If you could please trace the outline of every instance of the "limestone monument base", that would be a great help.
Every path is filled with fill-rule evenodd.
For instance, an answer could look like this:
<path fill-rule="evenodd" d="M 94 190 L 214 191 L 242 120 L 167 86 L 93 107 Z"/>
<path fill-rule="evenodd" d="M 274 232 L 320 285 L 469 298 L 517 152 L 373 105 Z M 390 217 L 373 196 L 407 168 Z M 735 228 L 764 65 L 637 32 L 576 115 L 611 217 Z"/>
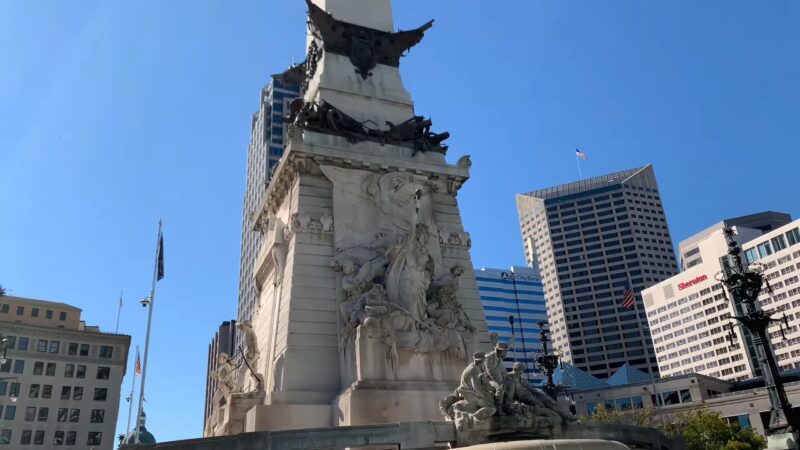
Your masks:
<path fill-rule="evenodd" d="M 468 447 L 467 448 L 474 450 L 618 450 L 629 449 L 629 447 L 616 441 L 612 441 L 592 439 L 559 439 L 557 440 L 528 440 L 498 443 L 484 444 Z"/>
<path fill-rule="evenodd" d="M 797 432 L 786 432 L 788 433 L 775 434 L 768 436 L 768 443 L 767 450 L 797 450 L 800 446 Z"/>

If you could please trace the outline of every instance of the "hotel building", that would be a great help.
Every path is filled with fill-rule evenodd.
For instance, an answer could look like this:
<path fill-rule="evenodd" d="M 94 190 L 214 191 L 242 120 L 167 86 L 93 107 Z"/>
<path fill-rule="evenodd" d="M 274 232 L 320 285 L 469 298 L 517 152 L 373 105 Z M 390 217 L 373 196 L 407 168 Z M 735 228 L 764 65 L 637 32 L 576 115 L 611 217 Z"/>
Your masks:
<path fill-rule="evenodd" d="M 657 370 L 645 313 L 639 294 L 643 289 L 677 274 L 677 266 L 671 239 L 653 168 L 649 165 L 518 195 L 517 204 L 527 264 L 540 269 L 555 348 L 560 350 L 565 361 L 601 379 L 607 378 L 626 362 L 645 372 Z M 634 311 L 621 307 L 624 290 L 630 285 L 636 294 Z"/>
<path fill-rule="evenodd" d="M 694 263 L 679 275 L 645 290 L 643 295 L 661 373 L 665 376 L 697 373 L 727 380 L 745 380 L 762 374 L 749 337 L 733 318 L 740 306 L 734 305 L 718 278 L 721 272 L 730 267 L 727 244 L 723 232 L 724 227 L 735 226 L 738 241 L 744 250 L 743 264 L 756 264 L 763 272 L 773 292 L 765 291 L 760 298 L 762 309 L 776 312 L 775 318 L 782 318 L 785 311 L 787 323 L 782 334 L 778 323 L 769 328 L 779 366 L 784 370 L 800 367 L 800 331 L 800 315 L 793 312 L 800 304 L 800 221 L 788 222 L 788 216 L 775 213 L 764 213 L 721 222 L 702 232 L 703 239 L 690 238 L 693 242 L 692 248 L 681 254 L 685 261 L 688 255 Z"/>
<path fill-rule="evenodd" d="M 485 314 L 489 333 L 496 333 L 500 342 L 510 342 L 512 335 L 512 321 L 508 318 L 513 318 L 513 344 L 506 358 L 506 366 L 510 370 L 514 362 L 524 363 L 526 367 L 525 373 L 528 379 L 537 380 L 542 378 L 543 374 L 535 369 L 535 358 L 541 353 L 541 343 L 538 322 L 547 319 L 546 305 L 542 283 L 537 270 L 525 267 L 514 266 L 509 269 L 482 269 L 475 272 L 480 297 Z"/>
<path fill-rule="evenodd" d="M 101 332 L 97 327 L 87 326 L 80 318 L 81 310 L 65 304 L 10 296 L 0 296 L 0 333 L 4 341 L 0 352 L 3 356 L 0 366 L 0 447 L 20 449 L 30 447 L 112 450 L 116 441 L 115 431 L 119 407 L 121 384 L 125 372 L 131 336 Z"/>

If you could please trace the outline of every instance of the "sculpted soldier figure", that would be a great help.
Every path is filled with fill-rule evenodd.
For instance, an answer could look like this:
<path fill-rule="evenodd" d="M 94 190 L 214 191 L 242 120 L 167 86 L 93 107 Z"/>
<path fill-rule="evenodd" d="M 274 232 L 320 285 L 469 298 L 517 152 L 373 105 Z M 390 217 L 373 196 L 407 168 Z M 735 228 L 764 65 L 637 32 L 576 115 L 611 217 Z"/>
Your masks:
<path fill-rule="evenodd" d="M 495 404 L 500 415 L 506 414 L 502 406 L 505 404 L 506 390 L 506 380 L 508 373 L 504 366 L 503 361 L 508 352 L 509 344 L 497 342 L 493 350 L 485 355 L 485 372 L 489 382 L 494 392 Z"/>

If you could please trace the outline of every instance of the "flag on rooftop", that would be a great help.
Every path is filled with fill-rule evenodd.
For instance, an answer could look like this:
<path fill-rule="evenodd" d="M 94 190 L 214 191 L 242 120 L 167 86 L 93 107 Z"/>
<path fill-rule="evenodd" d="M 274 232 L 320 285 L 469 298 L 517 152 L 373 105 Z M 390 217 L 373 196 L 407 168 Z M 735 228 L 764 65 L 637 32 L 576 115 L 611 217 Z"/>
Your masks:
<path fill-rule="evenodd" d="M 582 160 L 588 160 L 588 158 L 586 154 L 578 149 L 576 149 L 575 152 L 576 152 L 576 156 Z"/>

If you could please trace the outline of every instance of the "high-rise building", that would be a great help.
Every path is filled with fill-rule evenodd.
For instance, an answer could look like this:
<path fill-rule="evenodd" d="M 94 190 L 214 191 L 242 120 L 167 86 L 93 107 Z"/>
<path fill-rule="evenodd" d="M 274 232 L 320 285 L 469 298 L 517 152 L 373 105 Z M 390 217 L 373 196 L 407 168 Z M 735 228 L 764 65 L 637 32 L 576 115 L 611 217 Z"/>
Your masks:
<path fill-rule="evenodd" d="M 544 287 L 554 346 L 562 353 L 563 359 L 599 378 L 607 378 L 626 362 L 641 370 L 658 372 L 640 294 L 643 289 L 675 275 L 677 267 L 673 246 L 653 168 L 645 166 L 518 195 L 517 204 L 527 264 L 539 268 Z M 623 293 L 630 287 L 635 294 L 634 310 L 622 307 Z"/>
<path fill-rule="evenodd" d="M 261 243 L 261 234 L 252 230 L 252 217 L 261 204 L 269 182 L 271 173 L 283 154 L 285 134 L 288 126 L 282 120 L 292 100 L 299 96 L 299 86 L 285 84 L 279 76 L 273 76 L 270 84 L 262 89 L 259 110 L 253 114 L 251 125 L 251 136 L 248 150 L 246 184 L 243 207 L 238 308 L 237 321 L 251 320 L 257 295 L 253 278 L 253 268 Z"/>
<path fill-rule="evenodd" d="M 506 358 L 506 366 L 510 370 L 514 362 L 520 362 L 526 365 L 525 375 L 531 380 L 537 380 L 543 377 L 542 373 L 535 370 L 535 357 L 541 353 L 541 343 L 538 322 L 547 319 L 546 305 L 542 283 L 537 270 L 526 267 L 513 266 L 509 269 L 482 269 L 476 272 L 476 280 L 487 323 L 488 331 L 497 334 L 500 342 L 509 342 L 513 338 L 513 344 Z"/>
<path fill-rule="evenodd" d="M 125 373 L 131 336 L 101 332 L 98 327 L 88 326 L 80 319 L 81 310 L 67 304 L 10 296 L 0 296 L 0 373 L 0 446 L 6 445 L 10 448 L 25 448 L 30 445 L 50 448 L 64 445 L 84 449 L 111 450 L 116 442 L 115 435 L 122 381 Z"/>
<path fill-rule="evenodd" d="M 759 214 L 723 221 L 683 242 L 681 248 L 688 248 L 687 241 L 692 243 L 694 249 L 691 257 L 700 261 L 678 275 L 651 287 L 643 292 L 644 303 L 648 316 L 660 369 L 663 375 L 669 376 L 697 373 L 728 380 L 742 380 L 761 375 L 760 365 L 749 337 L 739 326 L 729 327 L 736 322 L 732 317 L 741 313 L 741 305 L 735 305 L 716 277 L 729 268 L 728 246 L 723 231 L 724 227 L 735 225 L 737 240 L 743 247 L 743 264 L 758 264 L 764 271 L 772 291 L 765 290 L 760 298 L 762 309 L 775 312 L 774 318 L 786 317 L 782 333 L 778 322 L 769 328 L 777 361 L 782 370 L 800 368 L 800 316 L 791 312 L 800 306 L 800 220 L 776 227 L 780 222 L 785 222 L 789 215 L 768 212 Z"/>
<path fill-rule="evenodd" d="M 224 321 L 220 326 L 214 337 L 209 345 L 208 354 L 205 401 L 203 430 L 205 430 L 207 420 L 217 406 L 213 405 L 212 402 L 217 390 L 217 381 L 214 374 L 219 364 L 219 355 L 224 353 L 230 356 L 235 356 L 236 352 L 236 320 Z"/>

